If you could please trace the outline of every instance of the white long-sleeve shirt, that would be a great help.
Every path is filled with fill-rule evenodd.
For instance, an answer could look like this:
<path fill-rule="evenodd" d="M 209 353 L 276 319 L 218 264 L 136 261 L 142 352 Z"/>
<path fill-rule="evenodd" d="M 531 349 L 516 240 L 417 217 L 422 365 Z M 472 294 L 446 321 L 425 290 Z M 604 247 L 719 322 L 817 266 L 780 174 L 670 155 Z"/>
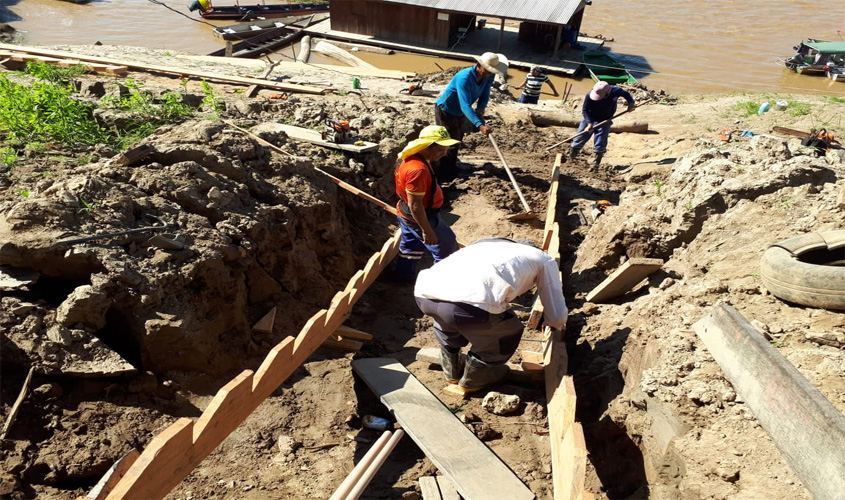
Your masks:
<path fill-rule="evenodd" d="M 561 330 L 565 325 L 568 313 L 562 291 L 562 286 L 556 261 L 546 253 L 531 246 L 505 240 L 488 240 L 478 242 L 463 248 L 431 267 L 419 273 L 414 290 L 415 296 L 436 300 L 467 303 L 494 314 L 499 314 L 509 309 L 510 302 L 536 285 L 544 308 L 545 324 Z"/>

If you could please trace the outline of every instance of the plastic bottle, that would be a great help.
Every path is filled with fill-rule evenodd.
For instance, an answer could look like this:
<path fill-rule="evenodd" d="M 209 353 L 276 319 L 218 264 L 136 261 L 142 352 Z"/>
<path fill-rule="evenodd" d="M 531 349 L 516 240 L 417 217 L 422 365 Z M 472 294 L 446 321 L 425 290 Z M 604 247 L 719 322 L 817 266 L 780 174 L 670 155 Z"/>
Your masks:
<path fill-rule="evenodd" d="M 767 101 L 762 103 L 758 110 L 758 115 L 761 115 L 769 110 L 770 110 L 771 106 L 769 102 Z"/>
<path fill-rule="evenodd" d="M 362 419 L 362 423 L 364 427 L 376 430 L 383 430 L 387 429 L 390 425 L 389 421 L 383 418 L 378 417 L 371 415 L 365 415 Z"/>
<path fill-rule="evenodd" d="M 352 84 L 352 88 L 355 89 L 359 89 L 360 87 L 360 82 L 359 78 L 355 77 L 353 77 Z"/>

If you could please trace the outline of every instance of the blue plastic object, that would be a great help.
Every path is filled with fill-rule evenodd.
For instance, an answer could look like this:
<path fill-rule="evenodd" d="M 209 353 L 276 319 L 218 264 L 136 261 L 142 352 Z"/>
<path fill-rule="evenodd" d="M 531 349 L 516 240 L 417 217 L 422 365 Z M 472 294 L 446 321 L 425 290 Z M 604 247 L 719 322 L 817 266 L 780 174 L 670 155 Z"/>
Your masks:
<path fill-rule="evenodd" d="M 771 106 L 769 102 L 763 102 L 758 110 L 758 115 L 761 115 L 771 109 Z"/>

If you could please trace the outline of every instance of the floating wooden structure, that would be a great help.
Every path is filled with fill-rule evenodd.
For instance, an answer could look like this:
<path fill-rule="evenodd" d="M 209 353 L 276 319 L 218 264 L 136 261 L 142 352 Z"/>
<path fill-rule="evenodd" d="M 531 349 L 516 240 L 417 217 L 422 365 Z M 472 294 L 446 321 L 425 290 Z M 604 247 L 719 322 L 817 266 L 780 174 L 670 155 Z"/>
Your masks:
<path fill-rule="evenodd" d="M 292 4 L 288 3 L 282 4 L 267 4 L 263 2 L 259 4 L 249 4 L 241 5 L 238 0 L 235 0 L 235 5 L 226 5 L 214 6 L 211 0 L 196 0 L 187 7 L 191 12 L 199 10 L 201 18 L 212 20 L 247 20 L 261 18 L 274 18 L 294 16 L 301 16 L 314 13 L 329 12 L 329 4 L 320 4 L 302 3 Z"/>

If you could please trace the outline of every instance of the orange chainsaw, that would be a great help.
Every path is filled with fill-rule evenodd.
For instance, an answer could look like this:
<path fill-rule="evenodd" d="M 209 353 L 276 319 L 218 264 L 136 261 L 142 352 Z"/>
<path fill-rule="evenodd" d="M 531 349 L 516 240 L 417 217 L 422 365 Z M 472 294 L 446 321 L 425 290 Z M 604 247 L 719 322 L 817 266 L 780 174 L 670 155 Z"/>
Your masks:
<path fill-rule="evenodd" d="M 333 142 L 338 144 L 350 141 L 354 141 L 356 136 L 355 131 L 349 124 L 347 121 L 338 121 L 330 119 L 325 120 L 326 127 L 321 134 L 322 140 Z"/>

